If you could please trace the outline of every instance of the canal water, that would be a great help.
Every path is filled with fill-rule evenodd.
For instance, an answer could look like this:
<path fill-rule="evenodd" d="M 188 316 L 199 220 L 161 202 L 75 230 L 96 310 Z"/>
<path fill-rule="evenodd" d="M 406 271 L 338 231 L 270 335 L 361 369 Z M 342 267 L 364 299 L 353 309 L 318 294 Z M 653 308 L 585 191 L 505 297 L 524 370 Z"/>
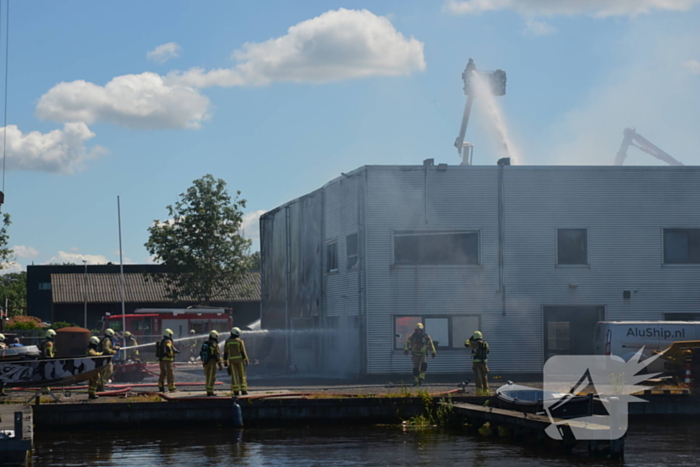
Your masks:
<path fill-rule="evenodd" d="M 35 437 L 34 467 L 52 466 L 124 466 L 135 467 L 166 466 L 170 467 L 215 466 L 380 466 L 432 466 L 467 465 L 483 467 L 502 466 L 601 466 L 622 465 L 630 467 L 655 466 L 670 466 L 679 467 L 700 465 L 700 421 L 677 423 L 652 423 L 634 424 L 628 433 L 624 463 L 600 459 L 590 459 L 583 453 L 567 457 L 525 444 L 514 444 L 507 441 L 472 435 L 459 431 L 435 429 L 404 429 L 395 426 L 373 427 L 335 427 L 227 430 L 215 427 L 194 429 L 185 425 L 146 431 L 38 433 Z"/>

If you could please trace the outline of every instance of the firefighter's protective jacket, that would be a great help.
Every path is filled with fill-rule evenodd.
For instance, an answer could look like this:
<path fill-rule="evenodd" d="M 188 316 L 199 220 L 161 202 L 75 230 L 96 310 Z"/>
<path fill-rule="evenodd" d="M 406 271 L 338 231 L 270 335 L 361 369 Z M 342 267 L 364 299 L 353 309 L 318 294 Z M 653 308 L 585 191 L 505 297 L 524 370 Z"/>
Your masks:
<path fill-rule="evenodd" d="M 221 359 L 219 345 L 217 339 L 209 338 L 207 342 L 208 348 L 208 356 L 206 361 L 203 361 L 203 364 L 214 363 L 220 364 Z"/>
<path fill-rule="evenodd" d="M 46 338 L 41 344 L 40 349 L 42 358 L 55 358 L 56 352 L 54 341 L 52 339 Z"/>
<path fill-rule="evenodd" d="M 137 360 L 140 354 L 138 349 L 136 348 L 134 349 L 130 349 L 128 352 L 128 358 L 130 358 L 133 360 Z M 136 339 L 132 336 L 131 336 L 127 339 L 126 343 L 128 347 L 134 347 L 138 345 L 138 343 Z"/>
<path fill-rule="evenodd" d="M 224 360 L 233 363 L 242 359 L 247 366 L 249 362 L 244 342 L 240 337 L 231 337 L 225 341 Z"/>
<path fill-rule="evenodd" d="M 431 338 L 427 333 L 423 332 L 422 333 L 414 332 L 406 341 L 404 345 L 404 352 L 411 352 L 413 356 L 426 355 L 430 352 L 434 357 L 436 353 L 434 344 Z"/>
<path fill-rule="evenodd" d="M 97 351 L 96 346 L 92 345 L 88 345 L 90 346 L 87 349 L 86 356 L 99 356 L 103 355 L 102 353 Z"/>
<path fill-rule="evenodd" d="M 99 345 L 99 349 L 100 347 L 103 355 L 114 355 L 118 352 L 114 349 L 112 339 L 108 336 L 104 336 L 101 341 Z"/>
<path fill-rule="evenodd" d="M 174 361 L 175 357 L 175 351 L 172 339 L 168 338 L 169 337 L 164 337 L 159 344 L 160 345 L 162 354 L 159 358 L 160 361 L 170 362 Z"/>
<path fill-rule="evenodd" d="M 481 339 L 475 339 L 469 338 L 465 344 L 465 346 L 470 347 L 473 360 L 474 363 L 487 363 L 488 359 L 488 354 L 490 351 L 489 346 L 487 342 Z"/>

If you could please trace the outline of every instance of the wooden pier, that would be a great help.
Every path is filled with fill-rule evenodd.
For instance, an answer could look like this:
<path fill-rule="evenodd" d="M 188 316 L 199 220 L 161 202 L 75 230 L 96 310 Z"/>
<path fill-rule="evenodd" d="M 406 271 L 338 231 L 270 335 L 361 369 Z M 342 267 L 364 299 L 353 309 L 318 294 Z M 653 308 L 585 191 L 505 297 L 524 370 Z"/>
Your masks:
<path fill-rule="evenodd" d="M 546 416 L 465 403 L 453 403 L 455 415 L 464 418 L 470 426 L 473 432 L 477 433 L 487 422 L 492 436 L 498 436 L 502 433 L 498 428 L 504 428 L 514 441 L 520 441 L 527 438 L 534 439 L 540 444 L 559 445 L 567 455 L 580 443 L 586 443 L 589 454 L 593 456 L 608 456 L 614 459 L 621 459 L 624 455 L 624 445 L 625 437 L 614 440 L 609 440 L 611 430 L 609 426 L 598 424 L 581 422 L 574 419 L 569 420 L 557 419 L 551 420 Z M 545 431 L 552 423 L 556 424 L 562 439 L 556 440 L 549 436 Z M 577 440 L 574 434 L 575 431 L 590 433 L 595 440 Z"/>
<path fill-rule="evenodd" d="M 0 404 L 0 466 L 4 467 L 9 466 L 22 466 L 29 465 L 33 440 L 32 413 L 31 409 L 28 405 L 8 404 Z"/>

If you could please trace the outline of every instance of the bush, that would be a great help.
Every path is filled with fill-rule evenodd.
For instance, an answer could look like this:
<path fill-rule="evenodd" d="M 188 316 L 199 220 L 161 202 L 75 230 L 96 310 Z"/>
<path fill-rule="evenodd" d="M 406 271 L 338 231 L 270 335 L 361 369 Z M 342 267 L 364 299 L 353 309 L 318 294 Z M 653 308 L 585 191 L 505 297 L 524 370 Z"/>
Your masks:
<path fill-rule="evenodd" d="M 37 330 L 41 329 L 35 322 L 31 321 L 24 322 L 15 322 L 6 326 L 6 330 L 10 331 L 29 330 Z"/>

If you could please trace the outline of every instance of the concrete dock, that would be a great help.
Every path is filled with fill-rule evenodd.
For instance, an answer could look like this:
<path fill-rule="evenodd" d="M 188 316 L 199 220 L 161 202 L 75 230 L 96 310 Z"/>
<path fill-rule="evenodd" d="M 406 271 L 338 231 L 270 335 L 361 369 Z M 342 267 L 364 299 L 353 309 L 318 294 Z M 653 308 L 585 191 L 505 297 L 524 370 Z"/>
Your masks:
<path fill-rule="evenodd" d="M 31 409 L 28 405 L 8 404 L 0 404 L 0 466 L 4 467 L 9 466 L 24 466 L 30 458 L 33 440 L 33 426 Z"/>

